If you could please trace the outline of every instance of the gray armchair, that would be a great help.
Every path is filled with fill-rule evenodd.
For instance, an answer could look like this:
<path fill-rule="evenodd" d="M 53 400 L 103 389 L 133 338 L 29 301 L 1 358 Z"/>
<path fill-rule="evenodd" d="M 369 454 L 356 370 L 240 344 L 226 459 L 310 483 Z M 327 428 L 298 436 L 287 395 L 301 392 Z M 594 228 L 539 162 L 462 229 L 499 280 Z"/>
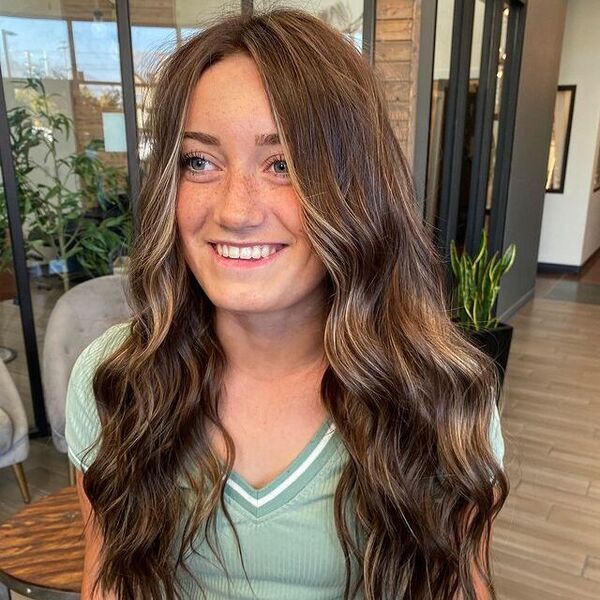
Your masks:
<path fill-rule="evenodd" d="M 4 362 L 0 359 L 0 467 L 12 466 L 22 496 L 25 503 L 30 503 L 30 497 L 26 480 L 22 465 L 29 453 L 28 423 L 26 413 L 18 391 L 10 374 Z"/>
<path fill-rule="evenodd" d="M 66 454 L 67 447 L 64 435 L 65 431 L 65 405 L 67 386 L 71 371 L 76 359 L 86 346 L 98 337 L 112 325 L 128 320 L 132 315 L 126 300 L 125 288 L 127 281 L 123 275 L 106 275 L 84 282 L 74 287 L 60 297 L 52 311 L 47 326 L 43 349 L 43 364 L 42 368 L 45 403 L 47 418 L 51 428 L 53 442 L 58 451 Z M 74 472 L 69 462 L 70 483 L 74 484 Z"/>

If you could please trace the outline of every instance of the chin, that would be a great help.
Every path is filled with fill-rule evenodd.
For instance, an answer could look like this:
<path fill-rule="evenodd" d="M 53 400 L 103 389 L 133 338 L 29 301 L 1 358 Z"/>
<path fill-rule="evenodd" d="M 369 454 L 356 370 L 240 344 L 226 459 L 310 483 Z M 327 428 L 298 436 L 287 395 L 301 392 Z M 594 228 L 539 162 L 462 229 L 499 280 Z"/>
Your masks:
<path fill-rule="evenodd" d="M 251 315 L 252 314 L 259 314 L 272 312 L 276 310 L 276 307 L 265 304 L 252 306 L 245 303 L 224 303 L 214 304 L 217 309 L 242 315 L 245 314 Z"/>
<path fill-rule="evenodd" d="M 206 292 L 208 297 L 217 309 L 238 313 L 260 313 L 273 311 L 278 309 L 273 300 L 263 297 L 257 298 L 250 294 L 245 295 L 239 294 L 233 297 L 225 292 L 213 293 Z"/>

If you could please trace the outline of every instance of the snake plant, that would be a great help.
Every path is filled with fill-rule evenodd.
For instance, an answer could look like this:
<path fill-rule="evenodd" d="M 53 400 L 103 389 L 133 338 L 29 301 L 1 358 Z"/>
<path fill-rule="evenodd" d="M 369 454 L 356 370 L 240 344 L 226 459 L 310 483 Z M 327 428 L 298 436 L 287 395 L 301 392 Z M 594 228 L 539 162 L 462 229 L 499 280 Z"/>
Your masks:
<path fill-rule="evenodd" d="M 498 320 L 492 316 L 492 310 L 500 288 L 499 282 L 504 273 L 508 271 L 514 263 L 516 252 L 516 248 L 514 243 L 509 246 L 500 259 L 497 252 L 488 261 L 488 244 L 487 231 L 483 229 L 480 247 L 474 259 L 464 251 L 459 259 L 454 239 L 450 244 L 451 267 L 455 277 L 457 294 L 459 323 L 464 327 L 476 330 L 494 328 L 498 326 Z"/>

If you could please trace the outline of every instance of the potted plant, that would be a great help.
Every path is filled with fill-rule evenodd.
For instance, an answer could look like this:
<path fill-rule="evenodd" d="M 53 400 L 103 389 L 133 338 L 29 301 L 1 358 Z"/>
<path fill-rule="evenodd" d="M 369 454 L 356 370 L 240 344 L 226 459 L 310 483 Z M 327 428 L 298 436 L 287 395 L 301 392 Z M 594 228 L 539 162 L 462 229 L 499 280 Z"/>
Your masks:
<path fill-rule="evenodd" d="M 474 258 L 464 251 L 459 258 L 454 240 L 451 241 L 450 248 L 451 265 L 456 284 L 455 288 L 458 313 L 455 319 L 465 331 L 475 345 L 493 359 L 498 369 L 501 385 L 503 382 L 509 355 L 513 329 L 511 325 L 501 322 L 493 316 L 493 310 L 500 287 L 499 283 L 501 278 L 513 265 L 516 253 L 515 244 L 511 244 L 500 259 L 498 251 L 489 260 L 487 232 L 484 228 L 479 249 Z"/>
<path fill-rule="evenodd" d="M 58 147 L 59 139 L 67 139 L 73 127 L 72 119 L 54 108 L 50 99 L 57 94 L 48 94 L 41 80 L 28 77 L 23 89 L 29 94 L 29 105 L 12 109 L 11 142 L 19 187 L 19 198 L 27 255 L 48 264 L 49 272 L 60 276 L 65 291 L 69 289 L 72 272 L 84 272 L 89 278 L 112 272 L 112 262 L 116 257 L 127 253 L 132 233 L 132 219 L 127 203 L 127 178 L 124 168 L 111 166 L 98 159 L 98 151 L 103 149 L 102 141 L 94 140 L 82 151 L 63 157 Z M 42 161 L 31 159 L 28 153 L 37 146 L 46 151 Z M 40 177 L 34 181 L 28 175 L 34 168 Z"/>
<path fill-rule="evenodd" d="M 99 140 L 93 140 L 87 147 L 86 152 L 73 157 L 73 168 L 80 181 L 80 193 L 83 198 L 87 198 L 90 205 L 95 199 L 95 206 L 88 208 L 79 224 L 79 235 L 77 239 L 77 251 L 75 256 L 81 268 L 90 278 L 109 274 L 113 272 L 115 260 L 127 254 L 133 235 L 133 223 L 129 206 L 128 196 L 125 192 L 127 185 L 126 175 L 123 169 L 105 164 L 97 158 L 97 152 L 103 149 L 103 143 Z"/>

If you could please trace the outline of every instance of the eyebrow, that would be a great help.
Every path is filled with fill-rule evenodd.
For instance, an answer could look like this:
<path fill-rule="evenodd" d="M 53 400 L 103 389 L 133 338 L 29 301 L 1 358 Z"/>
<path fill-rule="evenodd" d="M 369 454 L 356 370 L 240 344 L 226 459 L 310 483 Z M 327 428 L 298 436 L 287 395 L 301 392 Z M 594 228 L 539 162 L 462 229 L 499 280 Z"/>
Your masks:
<path fill-rule="evenodd" d="M 184 132 L 184 138 L 194 139 L 195 140 L 208 145 L 220 146 L 220 140 L 216 137 L 206 133 L 197 131 Z M 269 134 L 257 134 L 255 137 L 255 143 L 257 146 L 276 145 L 280 145 L 281 143 L 278 133 L 271 133 Z"/>

